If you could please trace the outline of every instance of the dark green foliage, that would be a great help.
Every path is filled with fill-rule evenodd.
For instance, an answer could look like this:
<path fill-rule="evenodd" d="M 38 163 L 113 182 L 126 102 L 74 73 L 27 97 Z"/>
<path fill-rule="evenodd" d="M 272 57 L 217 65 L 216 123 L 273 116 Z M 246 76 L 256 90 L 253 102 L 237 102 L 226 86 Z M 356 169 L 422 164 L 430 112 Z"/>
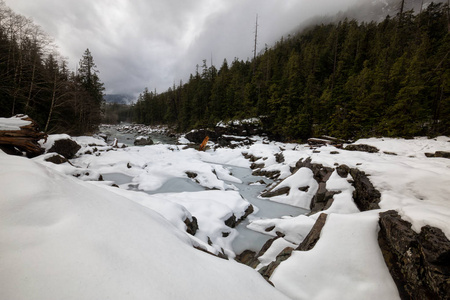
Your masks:
<path fill-rule="evenodd" d="M 393 18 L 387 17 L 383 22 L 360 23 L 346 19 L 336 24 L 317 25 L 295 35 L 281 40 L 252 61 L 240 61 L 236 58 L 230 66 L 225 60 L 218 72 L 213 66 L 208 68 L 204 60 L 200 73 L 191 76 L 188 82 L 159 95 L 145 92 L 135 106 L 136 121 L 153 124 L 158 123 L 176 124 L 180 130 L 209 126 L 220 120 L 264 116 L 264 126 L 275 135 L 288 140 L 304 139 L 316 135 L 326 134 L 348 139 L 371 136 L 405 136 L 450 134 L 450 45 L 448 7 L 442 4 L 431 4 L 420 15 L 408 10 Z"/>
<path fill-rule="evenodd" d="M 69 72 L 66 61 L 60 57 L 53 47 L 45 33 L 29 19 L 16 14 L 2 2 L 0 3 L 0 117 L 10 117 L 16 114 L 27 114 L 39 124 L 42 130 L 50 133 L 63 132 L 74 134 L 80 134 L 93 131 L 100 122 L 101 109 L 103 98 L 103 86 L 98 77 L 96 67 L 88 49 L 81 60 L 77 75 Z"/>

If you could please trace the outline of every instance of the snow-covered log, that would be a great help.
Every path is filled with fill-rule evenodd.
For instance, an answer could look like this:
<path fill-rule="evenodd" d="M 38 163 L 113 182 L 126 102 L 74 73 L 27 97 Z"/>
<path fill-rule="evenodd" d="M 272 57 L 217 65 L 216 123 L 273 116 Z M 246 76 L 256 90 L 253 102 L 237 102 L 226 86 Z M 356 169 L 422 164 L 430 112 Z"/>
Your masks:
<path fill-rule="evenodd" d="M 32 157 L 42 154 L 44 151 L 40 146 L 38 142 L 41 139 L 45 139 L 48 135 L 40 131 L 37 123 L 26 115 L 17 115 L 10 118 L 0 118 L 0 146 L 4 146 L 2 148 L 13 150 L 15 148 L 26 152 L 27 156 Z"/>

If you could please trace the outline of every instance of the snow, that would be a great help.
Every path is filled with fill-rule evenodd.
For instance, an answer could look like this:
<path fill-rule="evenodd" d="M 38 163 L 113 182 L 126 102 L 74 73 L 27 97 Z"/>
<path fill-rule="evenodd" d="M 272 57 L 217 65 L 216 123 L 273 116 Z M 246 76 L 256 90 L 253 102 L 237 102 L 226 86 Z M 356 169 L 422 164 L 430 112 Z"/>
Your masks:
<path fill-rule="evenodd" d="M 255 272 L 249 268 L 231 260 L 224 260 L 194 249 L 188 236 L 174 227 L 156 212 L 107 190 L 63 175 L 27 159 L 11 157 L 0 152 L 0 187 L 2 191 L 0 206 L 0 288 L 3 299 L 145 299 L 149 297 L 153 299 L 255 299 L 288 299 L 274 289 Z"/>
<path fill-rule="evenodd" d="M 49 153 L 30 160 L 0 154 L 0 289 L 7 299 L 136 299 L 149 297 L 160 299 L 197 298 L 202 299 L 285 299 L 283 295 L 266 284 L 254 270 L 198 251 L 193 246 L 234 257 L 233 241 L 239 238 L 241 229 L 228 227 L 223 222 L 232 216 L 241 217 L 249 204 L 249 189 L 263 190 L 261 186 L 243 179 L 241 168 L 249 168 L 251 163 L 243 154 L 253 155 L 266 171 L 278 171 L 280 175 L 271 188 L 290 187 L 289 194 L 260 199 L 245 229 L 273 237 L 282 234 L 260 258 L 258 269 L 274 261 L 279 252 L 287 247 L 296 248 L 304 239 L 321 213 L 327 213 L 328 217 L 317 244 L 310 251 L 294 251 L 291 257 L 281 263 L 270 278 L 277 289 L 293 299 L 399 299 L 398 292 L 385 264 L 377 242 L 379 212 L 395 209 L 418 233 L 423 225 L 431 225 L 441 229 L 450 238 L 450 160 L 443 158 L 426 158 L 425 152 L 450 151 L 450 137 L 404 139 L 374 138 L 359 140 L 356 144 L 367 144 L 381 149 L 379 153 L 348 151 L 329 146 L 311 149 L 306 145 L 271 142 L 264 138 L 252 137 L 254 144 L 233 149 L 211 147 L 205 153 L 175 145 L 159 145 L 114 149 L 99 139 L 90 137 L 71 137 L 83 147 L 71 162 L 57 165 L 45 161 Z M 351 176 L 343 179 L 334 171 L 326 183 L 327 190 L 336 192 L 332 205 L 327 210 L 312 215 L 276 214 L 278 203 L 307 208 L 318 187 L 310 169 L 300 168 L 295 174 L 291 171 L 298 161 L 309 157 L 315 162 L 331 168 L 344 164 L 364 171 L 381 195 L 380 209 L 361 213 L 353 202 Z M 184 220 L 197 218 L 199 228 L 195 236 L 187 234 Z M 45 148 L 58 138 L 69 136 L 49 136 Z M 94 155 L 83 154 L 94 147 L 98 150 Z M 100 174 L 111 181 L 97 181 Z M 280 152 L 284 158 L 284 162 L 276 162 Z M 119 187 L 112 187 L 114 181 L 120 182 Z M 263 215 L 261 210 L 271 210 Z"/>
<path fill-rule="evenodd" d="M 275 191 L 284 187 L 289 187 L 290 189 L 288 195 L 284 195 L 272 197 L 271 200 L 282 203 L 288 204 L 299 207 L 309 209 L 312 197 L 314 196 L 317 191 L 318 187 L 317 181 L 313 178 L 313 174 L 310 168 L 300 168 L 297 172 L 283 180 L 280 184 L 275 187 Z M 307 187 L 307 191 L 302 191 L 298 189 L 303 187 Z"/>
<path fill-rule="evenodd" d="M 293 299 L 399 299 L 398 292 L 386 266 L 377 241 L 377 229 L 378 211 L 372 211 L 367 213 L 351 214 L 329 214 L 319 240 L 311 251 L 294 251 L 290 258 L 280 264 L 271 277 L 271 280 L 277 288 Z"/>
<path fill-rule="evenodd" d="M 26 118 L 29 116 L 25 116 L 21 115 L 22 116 L 17 116 L 9 118 L 5 118 L 1 117 L 0 120 L 0 131 L 18 131 L 22 129 L 19 127 L 25 126 L 31 124 L 31 121 L 23 120 L 22 119 L 22 118 Z"/>

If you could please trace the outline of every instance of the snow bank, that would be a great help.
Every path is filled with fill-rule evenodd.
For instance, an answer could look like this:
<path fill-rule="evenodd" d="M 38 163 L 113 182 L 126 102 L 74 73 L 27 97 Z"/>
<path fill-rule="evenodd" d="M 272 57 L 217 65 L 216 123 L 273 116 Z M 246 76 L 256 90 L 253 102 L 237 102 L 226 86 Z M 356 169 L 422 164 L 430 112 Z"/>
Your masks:
<path fill-rule="evenodd" d="M 2 192 L 0 206 L 0 288 L 3 299 L 148 299 L 257 299 L 288 299 L 267 283 L 254 271 L 235 262 L 220 259 L 192 248 L 191 242 L 185 233 L 181 232 L 152 210 L 104 189 L 57 173 L 30 160 L 0 154 L 0 188 Z"/>
<path fill-rule="evenodd" d="M 398 292 L 387 268 L 377 241 L 377 229 L 378 212 L 372 212 L 348 215 L 341 215 L 335 214 L 329 215 L 322 231 L 320 239 L 311 251 L 294 251 L 289 259 L 279 265 L 271 277 L 271 281 L 281 290 L 293 299 L 371 299 L 375 300 L 382 299 L 399 299 Z"/>

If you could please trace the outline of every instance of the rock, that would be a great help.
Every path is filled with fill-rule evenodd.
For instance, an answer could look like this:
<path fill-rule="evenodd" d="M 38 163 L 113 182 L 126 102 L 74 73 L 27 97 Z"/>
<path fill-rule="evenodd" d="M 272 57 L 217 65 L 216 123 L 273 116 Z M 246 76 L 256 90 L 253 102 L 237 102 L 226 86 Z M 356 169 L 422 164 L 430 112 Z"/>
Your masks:
<path fill-rule="evenodd" d="M 336 167 L 336 171 L 339 176 L 343 178 L 347 178 L 348 175 L 350 171 L 350 169 L 347 165 L 343 164 L 345 165 L 338 165 L 340 166 Z"/>
<path fill-rule="evenodd" d="M 273 230 L 274 228 L 275 230 L 275 226 L 271 226 L 267 228 L 266 227 L 265 232 L 269 232 Z"/>
<path fill-rule="evenodd" d="M 312 249 L 315 245 L 319 239 L 321 231 L 326 221 L 327 215 L 328 214 L 322 213 L 316 221 L 309 233 L 303 241 L 294 251 L 307 251 Z M 294 250 L 293 248 L 287 247 L 281 252 L 277 256 L 275 260 L 268 265 L 260 269 L 259 272 L 270 284 L 270 278 L 272 274 L 275 270 L 281 263 L 289 258 Z M 260 251 L 256 257 L 260 257 L 270 246 L 276 238 L 269 241 L 271 241 L 264 252 Z M 262 250 L 267 246 L 265 245 Z"/>
<path fill-rule="evenodd" d="M 186 232 L 194 236 L 199 228 L 198 225 L 198 223 L 196 217 L 192 216 L 192 220 L 191 220 L 188 218 L 185 219 L 184 222 L 185 223 L 187 228 L 186 227 Z"/>
<path fill-rule="evenodd" d="M 379 191 L 374 188 L 374 187 L 364 172 L 359 170 L 355 168 L 350 169 L 350 173 L 353 178 L 353 185 L 355 189 L 353 193 L 353 198 L 355 203 L 360 210 L 363 211 L 375 209 L 379 209 L 380 208 L 378 204 L 380 201 L 381 195 Z"/>
<path fill-rule="evenodd" d="M 385 151 L 382 153 L 389 155 L 397 156 L 397 153 L 393 152 Z"/>
<path fill-rule="evenodd" d="M 154 144 L 153 140 L 150 137 L 140 136 L 135 139 L 134 144 L 136 146 L 141 146 L 152 145 Z"/>
<path fill-rule="evenodd" d="M 347 145 L 344 149 L 344 150 L 355 151 L 359 151 L 371 153 L 375 153 L 379 152 L 379 149 L 373 146 L 368 145 L 364 144 L 350 144 L 352 145 Z"/>
<path fill-rule="evenodd" d="M 273 273 L 275 270 L 281 263 L 282 262 L 286 260 L 291 256 L 292 252 L 294 249 L 290 247 L 286 247 L 288 248 L 283 249 L 277 256 L 275 261 L 271 262 L 270 264 L 266 266 L 261 268 L 258 272 L 270 283 L 270 278 Z"/>
<path fill-rule="evenodd" d="M 271 190 L 261 194 L 261 198 L 262 197 L 268 198 L 277 196 L 287 194 L 288 196 L 290 189 L 290 187 L 282 187 L 277 189 L 277 187 L 276 187 Z"/>
<path fill-rule="evenodd" d="M 64 157 L 58 154 L 55 154 L 45 159 L 45 161 L 54 163 L 55 164 L 61 164 L 69 161 Z"/>
<path fill-rule="evenodd" d="M 310 187 L 309 186 L 303 186 L 305 187 L 300 187 L 297 189 L 304 192 L 308 192 L 308 191 Z"/>
<path fill-rule="evenodd" d="M 252 163 L 250 167 L 252 169 L 259 169 L 264 168 L 265 164 L 263 163 Z"/>
<path fill-rule="evenodd" d="M 237 223 L 236 217 L 233 213 L 232 216 L 227 219 L 224 223 L 229 227 L 233 228 L 235 227 Z"/>
<path fill-rule="evenodd" d="M 437 151 L 433 154 L 434 153 L 425 153 L 425 156 L 428 157 L 433 157 L 446 158 L 450 158 L 450 152 L 444 151 Z"/>
<path fill-rule="evenodd" d="M 225 221 L 225 225 L 226 225 L 232 228 L 236 227 L 240 222 L 241 222 L 249 215 L 254 212 L 254 207 L 250 204 L 246 209 L 243 216 L 240 218 L 238 220 L 234 214 L 226 220 Z"/>
<path fill-rule="evenodd" d="M 307 251 L 312 249 L 320 238 L 320 234 L 322 229 L 325 224 L 327 218 L 327 214 L 323 213 L 321 213 L 319 217 L 316 221 L 315 223 L 308 234 L 302 242 L 295 250 L 303 251 Z"/>
<path fill-rule="evenodd" d="M 252 172 L 252 175 L 257 176 L 263 176 L 272 179 L 277 179 L 280 175 L 280 171 L 276 170 L 270 171 L 260 169 L 256 169 L 256 170 Z"/>
<path fill-rule="evenodd" d="M 241 263 L 249 266 L 253 268 L 257 268 L 256 267 L 259 263 L 257 259 L 256 258 L 256 252 L 249 250 L 244 250 L 241 254 L 237 255 L 236 254 L 235 260 Z"/>
<path fill-rule="evenodd" d="M 193 130 L 186 134 L 185 137 L 187 139 L 191 142 L 198 144 L 202 143 L 206 136 L 208 136 L 210 140 L 214 142 L 217 141 L 218 135 L 213 131 L 206 129 L 201 129 L 197 130 Z"/>
<path fill-rule="evenodd" d="M 402 219 L 396 211 L 392 210 L 380 213 L 378 241 L 387 266 L 396 284 L 402 299 L 450 299 L 450 242 L 441 230 L 437 228 L 429 226 L 424 226 L 419 234 L 412 230 L 410 223 Z"/>
<path fill-rule="evenodd" d="M 59 154 L 63 156 L 67 159 L 70 159 L 74 157 L 74 156 L 78 151 L 81 147 L 79 144 L 74 141 L 70 139 L 67 138 L 65 139 L 56 140 L 53 145 L 48 151 L 49 153 L 54 152 Z"/>
<path fill-rule="evenodd" d="M 185 172 L 188 177 L 189 178 L 191 178 L 192 179 L 197 177 L 198 175 L 197 173 L 189 171 L 187 171 Z"/>
<path fill-rule="evenodd" d="M 276 152 L 275 157 L 277 163 L 281 163 L 285 162 L 285 160 L 284 156 L 282 152 L 278 153 L 277 154 Z"/>

